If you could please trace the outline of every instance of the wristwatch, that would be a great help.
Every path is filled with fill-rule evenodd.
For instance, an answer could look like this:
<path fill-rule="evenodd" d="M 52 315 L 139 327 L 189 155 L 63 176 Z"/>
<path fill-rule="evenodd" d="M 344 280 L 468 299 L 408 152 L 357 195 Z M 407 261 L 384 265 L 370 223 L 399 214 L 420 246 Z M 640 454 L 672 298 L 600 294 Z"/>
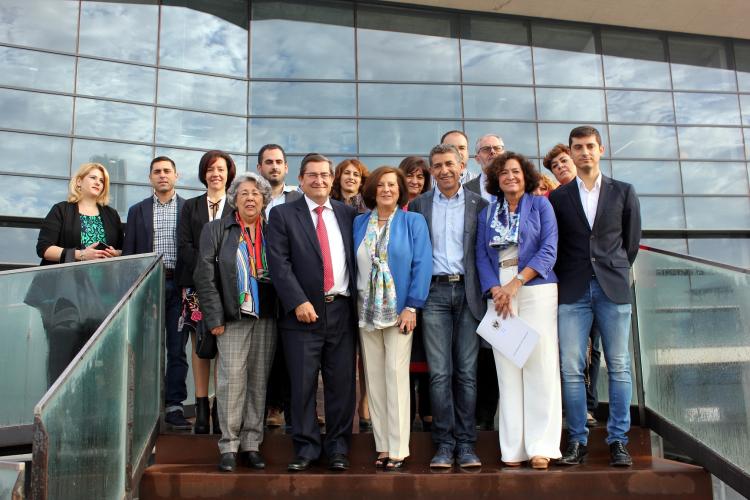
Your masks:
<path fill-rule="evenodd" d="M 416 314 L 417 311 L 416 308 L 406 306 L 404 309 Z"/>
<path fill-rule="evenodd" d="M 526 280 L 522 274 L 520 273 L 519 273 L 514 277 L 517 279 L 523 284 L 521 285 L 525 285 L 526 281 Z"/>

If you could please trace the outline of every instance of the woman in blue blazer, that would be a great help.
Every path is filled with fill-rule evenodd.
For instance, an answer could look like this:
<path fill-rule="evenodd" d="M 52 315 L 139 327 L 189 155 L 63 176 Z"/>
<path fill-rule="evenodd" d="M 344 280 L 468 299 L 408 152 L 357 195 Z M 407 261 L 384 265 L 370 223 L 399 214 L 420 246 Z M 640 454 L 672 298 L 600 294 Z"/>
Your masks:
<path fill-rule="evenodd" d="M 486 190 L 498 198 L 478 215 L 476 261 L 482 291 L 487 295 L 490 307 L 503 317 L 517 315 L 538 332 L 541 339 L 521 369 L 493 348 L 499 387 L 499 439 L 503 464 L 514 468 L 527 460 L 532 468 L 546 469 L 550 460 L 560 458 L 561 404 L 557 326 L 557 278 L 552 270 L 556 260 L 558 234 L 555 214 L 546 197 L 531 195 L 538 182 L 538 174 L 533 164 L 519 153 L 507 152 L 494 160 L 487 172 Z"/>
<path fill-rule="evenodd" d="M 373 211 L 358 216 L 354 222 L 354 249 L 357 260 L 357 276 L 359 329 L 372 422 L 377 454 L 375 466 L 391 469 L 400 469 L 409 453 L 410 417 L 409 366 L 411 354 L 412 333 L 416 325 L 416 310 L 422 307 L 428 295 L 432 272 L 432 251 L 427 224 L 422 215 L 400 209 L 409 201 L 404 173 L 394 167 L 380 167 L 369 175 L 363 190 L 364 203 Z"/>

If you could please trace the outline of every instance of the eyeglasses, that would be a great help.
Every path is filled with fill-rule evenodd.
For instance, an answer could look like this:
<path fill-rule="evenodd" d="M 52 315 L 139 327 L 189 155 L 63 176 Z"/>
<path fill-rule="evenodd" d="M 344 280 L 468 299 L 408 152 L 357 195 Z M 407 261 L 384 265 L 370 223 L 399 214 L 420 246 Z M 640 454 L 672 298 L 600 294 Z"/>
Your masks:
<path fill-rule="evenodd" d="M 331 178 L 331 174 L 328 172 L 322 172 L 318 173 L 312 172 L 307 172 L 303 175 L 311 179 L 318 179 L 327 180 Z"/>
<path fill-rule="evenodd" d="M 504 146 L 502 145 L 497 145 L 495 146 L 484 146 L 479 148 L 478 152 L 480 153 L 487 154 L 491 152 L 500 153 L 504 152 Z"/>

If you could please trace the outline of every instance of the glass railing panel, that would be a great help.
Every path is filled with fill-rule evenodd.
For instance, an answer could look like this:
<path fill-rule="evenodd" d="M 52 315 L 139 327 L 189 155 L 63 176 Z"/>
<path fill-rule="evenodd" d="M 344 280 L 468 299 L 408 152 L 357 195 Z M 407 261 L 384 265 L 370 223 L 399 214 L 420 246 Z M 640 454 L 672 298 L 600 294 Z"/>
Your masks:
<path fill-rule="evenodd" d="M 13 499 L 13 500 L 26 498 L 24 481 L 25 477 L 25 464 L 22 462 L 12 462 L 0 461 L 0 499 Z"/>
<path fill-rule="evenodd" d="M 745 471 L 750 472 L 750 383 L 750 275 L 743 271 L 649 251 L 641 251 L 635 265 L 636 292 L 645 402 L 647 407 Z"/>
<path fill-rule="evenodd" d="M 160 266 L 147 276 L 129 300 L 128 339 L 134 363 L 133 370 L 133 413 L 131 463 L 137 464 L 143 451 L 147 445 L 152 431 L 160 416 L 161 402 L 161 381 L 164 371 L 161 362 L 161 345 L 163 345 L 163 307 L 164 299 L 162 269 Z"/>
<path fill-rule="evenodd" d="M 0 406 L 0 428 L 7 426 L 29 425 L 33 424 L 33 408 L 80 348 L 136 280 L 154 261 L 153 255 L 111 259 L 110 260 L 0 272 L 0 321 L 3 325 L 0 335 L 0 392 L 2 399 Z"/>

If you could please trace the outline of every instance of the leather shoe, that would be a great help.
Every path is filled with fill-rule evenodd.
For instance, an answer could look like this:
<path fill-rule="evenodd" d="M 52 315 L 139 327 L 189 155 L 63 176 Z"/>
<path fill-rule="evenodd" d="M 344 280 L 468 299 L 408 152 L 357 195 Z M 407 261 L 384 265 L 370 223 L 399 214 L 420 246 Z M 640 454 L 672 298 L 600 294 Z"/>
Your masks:
<path fill-rule="evenodd" d="M 329 461 L 329 469 L 333 471 L 344 471 L 348 469 L 350 465 L 349 461 L 345 454 L 335 453 L 330 456 Z"/>
<path fill-rule="evenodd" d="M 293 461 L 288 464 L 288 471 L 296 472 L 308 470 L 313 464 L 313 460 L 304 457 L 298 456 Z"/>
<path fill-rule="evenodd" d="M 219 470 L 226 472 L 231 472 L 235 470 L 236 464 L 236 453 L 230 452 L 222 453 L 219 465 Z"/>
<path fill-rule="evenodd" d="M 266 465 L 265 461 L 261 455 L 258 451 L 249 451 L 241 453 L 241 456 L 245 465 L 248 467 L 256 469 L 264 469 Z"/>
<path fill-rule="evenodd" d="M 481 467 L 481 462 L 479 458 L 474 451 L 473 447 L 469 446 L 462 446 L 458 448 L 456 455 L 456 460 L 459 466 L 463 468 L 476 467 Z"/>
<path fill-rule="evenodd" d="M 174 430 L 189 430 L 193 428 L 192 424 L 184 416 L 183 410 L 178 409 L 166 413 L 165 418 L 165 422 Z"/>
<path fill-rule="evenodd" d="M 584 460 L 584 458 L 587 454 L 587 445 L 577 442 L 572 442 L 568 444 L 566 451 L 556 463 L 560 465 L 576 465 L 581 464 Z"/>
<path fill-rule="evenodd" d="M 630 455 L 625 447 L 624 443 L 618 441 L 614 441 L 609 445 L 611 458 L 610 463 L 611 466 L 631 466 L 633 462 Z"/>
<path fill-rule="evenodd" d="M 453 452 L 449 448 L 445 446 L 440 446 L 430 462 L 430 468 L 452 468 L 454 461 Z"/>

